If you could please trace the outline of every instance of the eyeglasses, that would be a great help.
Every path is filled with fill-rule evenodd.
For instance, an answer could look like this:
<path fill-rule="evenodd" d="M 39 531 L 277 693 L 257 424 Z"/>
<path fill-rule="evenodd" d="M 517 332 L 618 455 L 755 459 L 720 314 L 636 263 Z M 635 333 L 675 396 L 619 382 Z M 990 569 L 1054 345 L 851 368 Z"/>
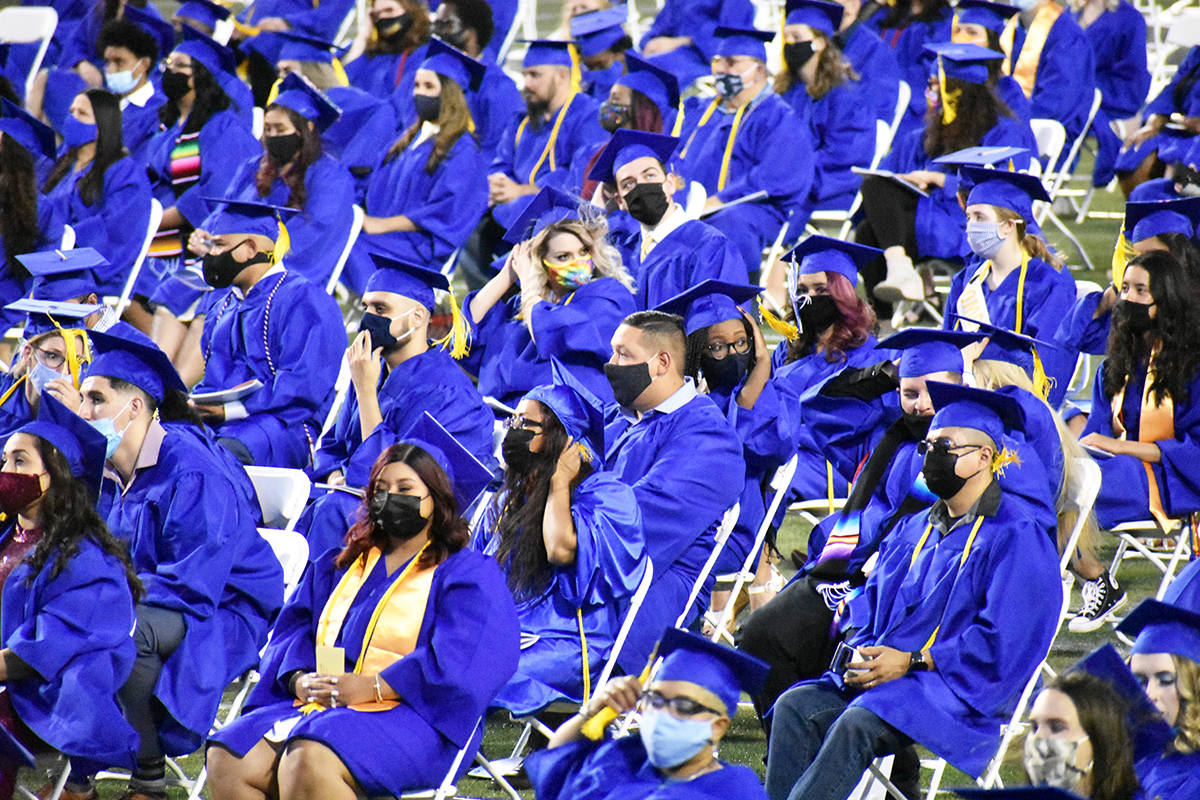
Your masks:
<path fill-rule="evenodd" d="M 645 705 L 657 710 L 668 709 L 677 717 L 689 717 L 704 713 L 709 713 L 721 715 L 725 713 L 706 706 L 689 698 L 680 696 L 671 698 L 665 696 L 656 690 L 649 690 L 641 698 Z"/>
<path fill-rule="evenodd" d="M 45 366 L 60 372 L 62 367 L 66 362 L 65 355 L 56 351 L 40 348 L 34 348 L 34 353 L 37 359 Z"/>
<path fill-rule="evenodd" d="M 738 354 L 746 354 L 750 352 L 750 343 L 747 338 L 743 337 L 731 343 L 722 343 L 718 342 L 704 345 L 708 354 L 719 360 L 724 358 L 731 352 Z"/>
<path fill-rule="evenodd" d="M 957 454 L 960 456 L 970 451 L 980 449 L 983 445 L 958 445 L 948 438 L 943 437 L 933 440 L 924 439 L 917 443 L 917 452 L 921 455 L 925 455 L 932 452 L 944 455 L 953 453 L 956 450 L 962 450 L 965 452 Z"/>
<path fill-rule="evenodd" d="M 184 64 L 178 61 L 173 60 L 170 58 L 165 58 L 160 61 L 158 66 L 160 71 L 164 72 L 169 71 L 173 71 L 188 75 L 192 75 L 192 68 L 190 64 Z"/>
<path fill-rule="evenodd" d="M 505 428 L 510 429 L 531 430 L 535 432 L 540 432 L 545 426 L 541 423 L 527 418 L 521 415 L 512 415 L 505 422 Z"/>

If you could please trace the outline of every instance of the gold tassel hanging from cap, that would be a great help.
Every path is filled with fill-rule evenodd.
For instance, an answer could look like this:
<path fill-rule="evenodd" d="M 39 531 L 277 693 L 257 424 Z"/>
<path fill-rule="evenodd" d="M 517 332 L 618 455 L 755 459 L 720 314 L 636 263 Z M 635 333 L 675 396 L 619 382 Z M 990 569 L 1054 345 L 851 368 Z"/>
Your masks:
<path fill-rule="evenodd" d="M 271 263 L 275 264 L 279 263 L 282 259 L 290 250 L 290 235 L 286 226 L 282 220 L 277 217 L 277 225 L 278 229 L 275 244 L 273 249 L 269 255 Z"/>
<path fill-rule="evenodd" d="M 1032 349 L 1033 369 L 1032 381 L 1034 393 L 1045 401 L 1056 382 L 1055 379 L 1048 376 L 1045 370 L 1043 362 L 1036 348 Z"/>
<path fill-rule="evenodd" d="M 770 327 L 776 332 L 785 337 L 790 341 L 798 340 L 800 335 L 798 327 L 794 323 L 790 323 L 775 315 L 761 300 L 757 301 L 759 311 L 764 321 Z"/>
<path fill-rule="evenodd" d="M 1112 256 L 1111 264 L 1112 282 L 1118 293 L 1123 285 L 1123 277 L 1128 263 L 1136 254 L 1125 236 L 1124 227 L 1119 234 Z"/>
<path fill-rule="evenodd" d="M 684 119 L 684 107 L 682 97 L 677 104 L 677 113 L 671 133 L 672 136 L 677 137 L 680 135 Z"/>
<path fill-rule="evenodd" d="M 436 344 L 449 351 L 452 358 L 457 360 L 466 356 L 470 351 L 471 336 L 465 318 L 454 295 L 452 290 L 448 292 L 451 317 L 451 328 L 447 335 L 435 341 Z"/>
<path fill-rule="evenodd" d="M 946 78 L 942 58 L 938 57 L 938 77 L 941 100 L 941 117 L 943 126 L 952 124 L 957 119 L 957 102 L 962 89 L 951 92 L 947 89 Z"/>
<path fill-rule="evenodd" d="M 282 79 L 276 79 L 272 85 L 269 91 L 265 107 L 268 107 L 274 103 L 278 96 Z"/>
<path fill-rule="evenodd" d="M 90 364 L 92 357 L 89 339 L 85 331 L 75 328 L 63 328 L 53 316 L 47 315 L 64 341 L 65 356 L 72 379 L 73 384 L 77 389 L 81 382 L 82 364 Z M 76 342 L 82 341 L 83 358 L 77 356 Z"/>
<path fill-rule="evenodd" d="M 339 81 L 339 85 L 343 87 L 348 87 L 350 82 L 341 61 L 337 56 L 333 56 L 331 64 L 335 77 Z"/>
<path fill-rule="evenodd" d="M 1022 461 L 1016 452 L 1002 447 L 996 455 L 993 460 L 991 469 L 993 474 L 998 476 L 1002 476 L 1005 469 L 1010 465 L 1014 464 L 1019 467 Z"/>
<path fill-rule="evenodd" d="M 570 84 L 572 93 L 577 93 L 581 91 L 582 81 L 582 77 L 580 65 L 580 56 L 575 44 L 569 42 L 567 48 L 571 63 L 570 68 Z"/>

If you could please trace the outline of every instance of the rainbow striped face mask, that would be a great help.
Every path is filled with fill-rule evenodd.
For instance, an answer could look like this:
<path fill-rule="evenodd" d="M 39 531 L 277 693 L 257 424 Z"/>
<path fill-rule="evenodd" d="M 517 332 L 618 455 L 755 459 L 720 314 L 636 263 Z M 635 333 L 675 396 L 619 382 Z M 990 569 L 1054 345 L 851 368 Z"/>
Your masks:
<path fill-rule="evenodd" d="M 562 263 L 555 263 L 543 258 L 543 265 L 547 269 L 550 279 L 565 289 L 574 290 L 590 281 L 593 273 L 593 263 L 591 257 L 585 257 Z"/>

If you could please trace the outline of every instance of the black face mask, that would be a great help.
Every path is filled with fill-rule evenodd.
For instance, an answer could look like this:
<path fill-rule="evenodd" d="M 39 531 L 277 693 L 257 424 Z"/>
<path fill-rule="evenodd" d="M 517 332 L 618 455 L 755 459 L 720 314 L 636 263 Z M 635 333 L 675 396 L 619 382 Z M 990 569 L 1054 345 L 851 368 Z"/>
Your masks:
<path fill-rule="evenodd" d="M 928 450 L 924 457 L 922 472 L 926 485 L 935 495 L 944 500 L 948 499 L 956 495 L 973 475 L 965 477 L 960 476 L 955 472 L 957 461 L 960 456 L 939 447 Z"/>
<path fill-rule="evenodd" d="M 189 90 L 189 76 L 183 73 L 172 70 L 167 70 L 163 75 L 161 81 L 162 89 L 165 96 L 170 100 L 176 102 L 185 96 Z"/>
<path fill-rule="evenodd" d="M 240 272 L 249 266 L 270 261 L 265 253 L 258 253 L 247 261 L 238 261 L 233 257 L 233 252 L 248 240 L 244 240 L 236 245 L 219 254 L 213 254 L 205 255 L 202 260 L 202 270 L 203 278 L 208 285 L 216 289 L 223 289 L 229 287 Z"/>
<path fill-rule="evenodd" d="M 919 441 L 923 439 L 927 436 L 932 417 L 923 415 L 905 413 L 902 417 L 902 423 L 909 436 L 914 440 Z"/>
<path fill-rule="evenodd" d="M 1114 323 L 1123 324 L 1126 330 L 1137 336 L 1141 336 L 1150 331 L 1155 329 L 1158 322 L 1149 316 L 1151 305 L 1138 303 L 1123 299 L 1116 302 L 1113 313 Z"/>
<path fill-rule="evenodd" d="M 822 332 L 841 319 L 841 314 L 833 297 L 829 295 L 812 295 L 807 304 L 800 308 L 800 322 L 805 333 L 818 333 Z"/>
<path fill-rule="evenodd" d="M 379 18 L 374 23 L 376 31 L 379 37 L 387 39 L 404 35 L 412 25 L 412 20 L 409 14 L 405 13 L 394 17 Z"/>
<path fill-rule="evenodd" d="M 413 98 L 416 112 L 418 117 L 423 121 L 432 122 L 436 122 L 440 115 L 441 111 L 441 97 L 418 94 L 414 94 Z"/>
<path fill-rule="evenodd" d="M 649 227 L 656 225 L 664 216 L 670 205 L 670 199 L 667 195 L 661 183 L 639 183 L 626 194 L 624 200 L 630 215 L 638 222 Z"/>
<path fill-rule="evenodd" d="M 613 133 L 617 130 L 629 125 L 631 117 L 631 107 L 628 105 L 616 104 L 606 100 L 601 105 L 599 111 L 599 121 L 602 128 L 609 133 Z"/>
<path fill-rule="evenodd" d="M 358 331 L 368 331 L 370 335 L 372 348 L 382 348 L 385 353 L 389 352 L 397 345 L 398 341 L 390 332 L 392 318 L 367 312 L 363 315 L 359 325 Z"/>
<path fill-rule="evenodd" d="M 375 527 L 393 540 L 400 542 L 410 540 L 424 529 L 428 519 L 420 515 L 420 506 L 423 498 L 412 495 L 392 493 L 379 491 L 372 496 L 368 508 L 370 520 Z"/>
<path fill-rule="evenodd" d="M 460 50 L 466 51 L 466 41 L 465 36 L 466 30 L 457 16 L 449 15 L 431 20 L 431 29 L 434 34 L 450 45 Z"/>
<path fill-rule="evenodd" d="M 784 45 L 784 57 L 790 71 L 796 73 L 814 54 L 813 42 L 809 41 L 790 43 Z"/>
<path fill-rule="evenodd" d="M 612 388 L 616 402 L 623 407 L 632 409 L 634 401 L 652 384 L 648 363 L 644 362 L 635 364 L 621 365 L 606 363 L 603 368 L 606 376 Z"/>
<path fill-rule="evenodd" d="M 730 352 L 724 359 L 717 359 L 706 353 L 701 356 L 700 370 L 710 389 L 732 390 L 748 372 L 752 354 L 748 353 L 743 354 Z"/>
<path fill-rule="evenodd" d="M 536 455 L 530 451 L 530 444 L 536 432 L 531 430 L 516 428 L 511 428 L 506 433 L 501 446 L 501 453 L 507 470 L 523 475 L 528 474 L 534 463 Z"/>
<path fill-rule="evenodd" d="M 302 139 L 300 133 L 294 133 L 279 136 L 263 137 L 266 151 L 271 161 L 280 166 L 290 163 L 296 156 L 302 146 Z"/>

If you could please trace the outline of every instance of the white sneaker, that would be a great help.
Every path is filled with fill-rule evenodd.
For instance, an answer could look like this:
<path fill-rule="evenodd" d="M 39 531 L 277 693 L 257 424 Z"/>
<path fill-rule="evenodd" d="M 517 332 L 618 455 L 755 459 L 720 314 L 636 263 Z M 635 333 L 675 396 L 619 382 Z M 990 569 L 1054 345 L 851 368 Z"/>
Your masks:
<path fill-rule="evenodd" d="M 882 302 L 895 303 L 903 300 L 920 301 L 925 299 L 925 289 L 923 281 L 917 272 L 910 257 L 904 254 L 898 256 L 886 258 L 886 278 L 874 288 L 874 296 Z"/>

